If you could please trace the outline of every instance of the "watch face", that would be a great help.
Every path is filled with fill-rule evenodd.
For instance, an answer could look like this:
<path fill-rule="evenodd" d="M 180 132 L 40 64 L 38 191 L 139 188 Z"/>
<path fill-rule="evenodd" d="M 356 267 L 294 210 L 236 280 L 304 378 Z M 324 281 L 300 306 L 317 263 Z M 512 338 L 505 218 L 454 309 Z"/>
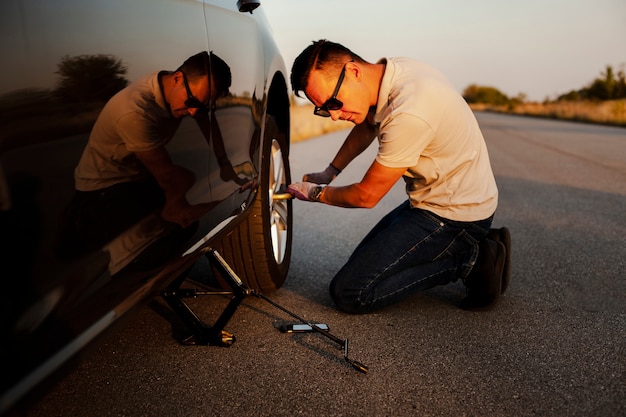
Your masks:
<path fill-rule="evenodd" d="M 311 194 L 312 194 L 312 199 L 316 201 L 318 201 L 321 194 L 323 190 L 323 187 L 321 186 L 317 186 L 315 187 L 314 187 Z"/>

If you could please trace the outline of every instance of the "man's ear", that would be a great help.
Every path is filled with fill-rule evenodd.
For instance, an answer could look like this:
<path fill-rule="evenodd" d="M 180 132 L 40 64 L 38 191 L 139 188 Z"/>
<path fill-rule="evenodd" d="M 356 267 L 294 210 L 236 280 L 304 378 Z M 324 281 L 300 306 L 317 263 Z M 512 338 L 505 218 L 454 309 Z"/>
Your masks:
<path fill-rule="evenodd" d="M 345 64 L 345 69 L 346 73 L 351 75 L 351 76 L 357 80 L 359 80 L 362 76 L 362 70 L 360 66 L 356 62 L 352 61 Z"/>
<path fill-rule="evenodd" d="M 183 75 L 182 71 L 175 71 L 172 75 L 172 79 L 176 85 L 183 82 Z"/>

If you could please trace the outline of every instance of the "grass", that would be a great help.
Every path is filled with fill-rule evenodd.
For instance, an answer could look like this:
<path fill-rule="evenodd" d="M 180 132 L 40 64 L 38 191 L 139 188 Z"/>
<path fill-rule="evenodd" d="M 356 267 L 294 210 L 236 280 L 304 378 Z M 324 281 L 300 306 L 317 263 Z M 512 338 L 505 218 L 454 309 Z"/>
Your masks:
<path fill-rule="evenodd" d="M 567 101 L 536 103 L 532 102 L 506 106 L 472 105 L 472 109 L 476 111 L 490 111 L 528 116 L 544 117 L 554 119 L 575 121 L 582 122 L 626 127 L 626 99 L 615 100 L 595 102 L 591 101 Z"/>
<path fill-rule="evenodd" d="M 351 128 L 354 123 L 343 121 L 334 121 L 330 118 L 325 118 L 313 115 L 314 106 L 309 104 L 301 105 L 297 104 L 291 106 L 291 143 L 296 142 L 340 130 Z"/>

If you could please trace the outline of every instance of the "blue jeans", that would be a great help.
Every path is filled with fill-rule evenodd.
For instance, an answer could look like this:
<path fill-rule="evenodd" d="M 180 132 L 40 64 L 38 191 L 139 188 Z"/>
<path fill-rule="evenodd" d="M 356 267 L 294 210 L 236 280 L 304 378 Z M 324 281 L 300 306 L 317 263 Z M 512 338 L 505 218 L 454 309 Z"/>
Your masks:
<path fill-rule="evenodd" d="M 357 247 L 347 262 L 335 276 L 330 285 L 330 293 L 338 308 L 344 312 L 357 314 L 371 312 L 398 302 L 417 292 L 465 278 L 471 270 L 478 256 L 478 242 L 486 236 L 493 220 L 493 216 L 481 221 L 471 222 L 450 221 L 425 210 L 411 208 L 407 200 L 388 214 L 376 225 Z"/>

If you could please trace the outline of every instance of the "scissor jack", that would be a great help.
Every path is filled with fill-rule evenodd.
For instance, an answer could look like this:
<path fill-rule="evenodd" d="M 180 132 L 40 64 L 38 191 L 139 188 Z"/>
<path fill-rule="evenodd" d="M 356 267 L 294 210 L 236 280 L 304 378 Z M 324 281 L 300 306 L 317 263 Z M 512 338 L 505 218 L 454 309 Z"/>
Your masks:
<path fill-rule="evenodd" d="M 322 329 L 316 324 L 310 322 L 290 311 L 253 289 L 248 288 L 224 259 L 215 249 L 210 248 L 206 254 L 210 263 L 227 283 L 233 291 L 208 291 L 193 289 L 187 289 L 179 288 L 185 277 L 173 283 L 171 287 L 163 291 L 161 295 L 182 321 L 192 334 L 178 341 L 185 345 L 207 345 L 229 347 L 236 341 L 235 336 L 224 330 L 224 328 L 240 304 L 247 295 L 253 295 L 269 303 L 309 327 L 311 331 L 316 332 L 336 342 L 343 348 L 345 360 L 357 370 L 364 373 L 368 372 L 367 366 L 348 357 L 348 340 L 340 338 L 332 334 L 326 329 Z M 194 298 L 203 295 L 214 295 L 231 296 L 230 300 L 216 321 L 213 326 L 209 326 L 200 319 L 185 302 L 184 298 Z"/>

